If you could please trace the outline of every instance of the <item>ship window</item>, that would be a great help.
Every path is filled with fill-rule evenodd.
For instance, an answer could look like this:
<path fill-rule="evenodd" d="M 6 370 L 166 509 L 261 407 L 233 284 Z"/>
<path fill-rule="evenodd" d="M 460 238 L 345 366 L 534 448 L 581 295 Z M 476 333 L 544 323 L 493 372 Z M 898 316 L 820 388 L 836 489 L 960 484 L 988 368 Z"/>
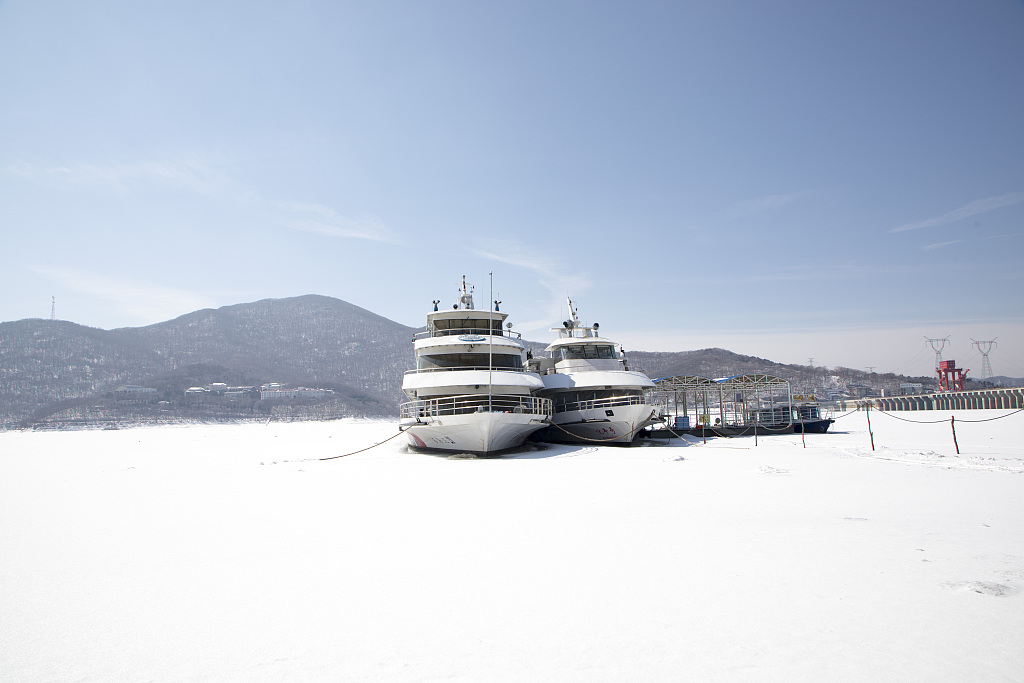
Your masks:
<path fill-rule="evenodd" d="M 581 391 L 567 391 L 555 393 L 552 397 L 555 407 L 574 406 L 577 404 L 592 401 L 615 398 L 632 394 L 633 392 L 618 390 L 585 390 Z"/>
<path fill-rule="evenodd" d="M 500 319 L 493 319 L 489 321 L 486 319 L 439 319 L 434 321 L 433 326 L 435 331 L 445 334 L 489 334 L 488 323 L 490 322 L 490 333 L 500 335 L 502 328 Z"/>
<path fill-rule="evenodd" d="M 449 354 L 423 355 L 418 357 L 417 368 L 421 369 L 487 367 L 489 358 L 488 353 L 453 353 Z M 522 355 L 494 354 L 490 356 L 491 367 L 505 369 L 522 369 Z"/>
<path fill-rule="evenodd" d="M 560 360 L 581 359 L 615 359 L 614 348 L 612 345 L 597 345 L 589 344 L 587 345 L 581 345 L 565 346 L 560 349 Z"/>

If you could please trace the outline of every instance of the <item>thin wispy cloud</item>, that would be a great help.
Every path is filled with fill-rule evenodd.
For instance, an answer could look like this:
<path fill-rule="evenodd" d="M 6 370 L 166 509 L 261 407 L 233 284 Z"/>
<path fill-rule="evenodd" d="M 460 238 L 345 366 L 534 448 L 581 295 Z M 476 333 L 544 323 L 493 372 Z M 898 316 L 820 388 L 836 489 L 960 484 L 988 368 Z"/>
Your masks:
<path fill-rule="evenodd" d="M 956 239 L 958 240 L 954 240 L 931 244 L 927 245 L 923 248 L 925 251 L 929 251 L 949 246 L 963 242 L 964 240 Z"/>
<path fill-rule="evenodd" d="M 161 285 L 132 278 L 119 277 L 78 269 L 55 266 L 39 265 L 29 267 L 32 272 L 52 280 L 64 289 L 104 303 L 122 317 L 130 318 L 140 324 L 148 324 L 165 320 L 199 309 L 211 307 L 214 303 L 206 296 L 196 292 Z"/>
<path fill-rule="evenodd" d="M 329 207 L 317 204 L 267 200 L 222 170 L 223 164 L 209 156 L 197 153 L 184 153 L 166 159 L 108 164 L 73 162 L 54 165 L 19 163 L 9 165 L 2 170 L 7 175 L 17 177 L 65 191 L 84 190 L 125 195 L 146 189 L 184 190 L 245 206 L 263 214 L 284 228 L 333 237 L 365 239 L 389 243 L 400 243 L 399 239 L 380 219 L 373 217 L 350 218 L 341 215 Z"/>
<path fill-rule="evenodd" d="M 21 162 L 7 166 L 5 170 L 8 174 L 64 190 L 83 189 L 124 195 L 145 188 L 160 188 L 185 189 L 202 195 L 228 197 L 240 199 L 252 194 L 243 189 L 228 175 L 202 155 L 194 153 L 187 153 L 170 158 L 125 163 L 97 164 L 78 161 L 54 165 L 42 165 Z"/>
<path fill-rule="evenodd" d="M 300 203 L 280 203 L 276 206 L 284 215 L 276 220 L 280 225 L 295 230 L 333 237 L 363 239 L 396 244 L 400 242 L 396 235 L 379 219 L 372 217 L 353 219 L 341 215 L 329 207 L 316 204 Z"/>
<path fill-rule="evenodd" d="M 981 236 L 974 237 L 970 239 L 959 239 L 947 241 L 926 245 L 923 249 L 928 251 L 960 243 L 977 242 L 981 242 L 1009 237 L 1014 237 L 1021 233 L 1004 233 L 1004 234 Z"/>
<path fill-rule="evenodd" d="M 507 240 L 496 242 L 491 242 L 488 249 L 471 249 L 478 256 L 528 270 L 535 274 L 539 283 L 550 292 L 550 299 L 542 308 L 544 318 L 520 322 L 520 327 L 530 330 L 547 329 L 555 321 L 559 320 L 560 311 L 567 295 L 574 297 L 591 288 L 591 281 L 585 274 L 570 271 L 565 263 L 555 258 L 538 254 L 536 247 L 528 246 L 513 240 Z"/>
<path fill-rule="evenodd" d="M 949 224 L 983 213 L 996 209 L 1017 204 L 1024 201 L 1024 192 L 1015 192 L 975 201 L 940 216 L 922 221 L 907 224 L 891 229 L 890 232 L 895 233 L 925 228 L 936 227 Z"/>

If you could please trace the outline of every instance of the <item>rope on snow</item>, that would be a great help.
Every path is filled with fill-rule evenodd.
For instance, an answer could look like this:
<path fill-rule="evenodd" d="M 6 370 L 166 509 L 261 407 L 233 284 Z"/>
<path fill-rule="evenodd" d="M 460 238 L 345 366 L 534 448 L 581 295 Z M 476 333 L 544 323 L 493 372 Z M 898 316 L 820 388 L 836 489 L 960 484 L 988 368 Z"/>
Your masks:
<path fill-rule="evenodd" d="M 332 456 L 318 459 L 321 461 L 326 461 L 345 457 L 366 451 L 381 445 L 391 440 L 404 433 L 404 432 L 400 430 L 396 434 L 381 442 L 356 451 L 340 455 Z"/>

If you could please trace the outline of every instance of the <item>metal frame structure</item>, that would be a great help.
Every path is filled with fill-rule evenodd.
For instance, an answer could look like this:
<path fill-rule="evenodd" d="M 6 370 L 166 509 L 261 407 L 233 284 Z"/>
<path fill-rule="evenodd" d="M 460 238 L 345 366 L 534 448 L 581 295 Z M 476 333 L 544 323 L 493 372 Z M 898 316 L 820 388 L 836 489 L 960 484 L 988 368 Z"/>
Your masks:
<path fill-rule="evenodd" d="M 961 392 L 964 390 L 964 381 L 969 370 L 957 368 L 955 360 L 949 360 L 940 362 L 936 372 L 939 378 L 939 393 L 952 391 Z"/>
<path fill-rule="evenodd" d="M 664 407 L 664 415 L 675 417 L 693 415 L 695 419 L 691 424 L 696 427 L 700 425 L 711 426 L 714 418 L 716 426 L 737 427 L 754 426 L 759 411 L 781 404 L 792 406 L 792 394 L 789 381 L 775 376 L 764 374 L 749 374 L 724 378 L 712 379 L 695 376 L 674 376 L 655 380 L 655 401 Z"/>

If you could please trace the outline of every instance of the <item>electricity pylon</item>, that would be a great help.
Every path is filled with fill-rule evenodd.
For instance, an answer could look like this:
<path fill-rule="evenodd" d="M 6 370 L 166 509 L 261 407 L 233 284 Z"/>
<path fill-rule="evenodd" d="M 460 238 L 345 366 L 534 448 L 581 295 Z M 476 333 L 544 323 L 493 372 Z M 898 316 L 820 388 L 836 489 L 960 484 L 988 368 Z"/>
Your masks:
<path fill-rule="evenodd" d="M 942 357 L 942 351 L 949 342 L 949 337 L 937 339 L 929 338 L 925 337 L 926 341 L 926 344 L 930 345 L 936 354 L 935 369 L 938 370 Z"/>
<path fill-rule="evenodd" d="M 982 368 L 980 376 L 981 379 L 987 379 L 993 376 L 988 354 L 991 349 L 996 345 L 996 340 L 978 341 L 972 339 L 973 345 L 977 346 L 982 356 Z"/>

